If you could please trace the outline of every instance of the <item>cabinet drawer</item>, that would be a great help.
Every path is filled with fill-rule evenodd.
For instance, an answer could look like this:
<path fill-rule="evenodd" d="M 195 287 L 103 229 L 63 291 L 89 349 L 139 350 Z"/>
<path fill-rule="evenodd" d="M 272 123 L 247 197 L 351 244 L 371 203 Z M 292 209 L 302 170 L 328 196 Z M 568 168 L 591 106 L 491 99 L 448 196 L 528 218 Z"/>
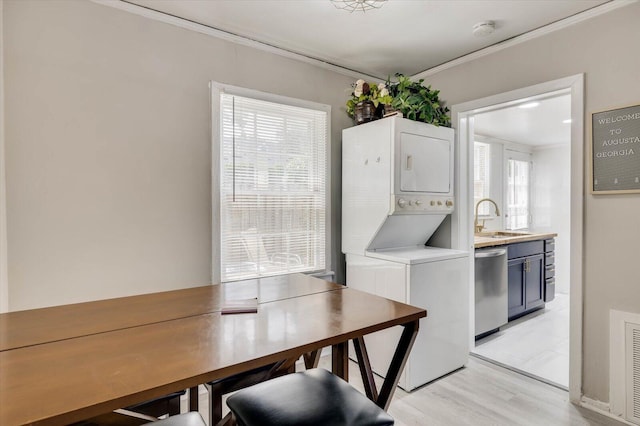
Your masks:
<path fill-rule="evenodd" d="M 551 253 L 546 253 L 545 256 L 545 265 L 548 266 L 554 265 L 555 261 L 555 256 L 553 252 Z"/>
<path fill-rule="evenodd" d="M 545 278 L 550 278 L 555 277 L 555 265 L 546 265 L 545 268 Z"/>
<path fill-rule="evenodd" d="M 555 249 L 555 239 L 551 238 L 551 239 L 544 240 L 544 252 L 553 252 Z"/>
<path fill-rule="evenodd" d="M 545 280 L 544 298 L 544 302 L 548 302 L 552 301 L 555 297 L 555 278 L 549 278 Z"/>
<path fill-rule="evenodd" d="M 508 258 L 510 259 L 528 256 L 543 253 L 544 251 L 544 240 L 533 241 L 509 244 L 508 247 Z"/>

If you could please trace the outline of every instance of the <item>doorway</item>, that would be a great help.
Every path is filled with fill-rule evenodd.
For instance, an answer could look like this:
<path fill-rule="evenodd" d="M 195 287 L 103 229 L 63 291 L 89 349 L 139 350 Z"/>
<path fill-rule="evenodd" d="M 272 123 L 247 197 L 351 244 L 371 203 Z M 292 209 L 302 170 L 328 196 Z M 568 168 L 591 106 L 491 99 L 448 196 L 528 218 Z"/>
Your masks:
<path fill-rule="evenodd" d="M 580 399 L 581 375 L 581 348 L 582 288 L 581 284 L 583 183 L 583 75 L 578 75 L 456 105 L 452 109 L 453 121 L 457 127 L 458 147 L 457 165 L 459 188 L 458 214 L 452 218 L 460 223 L 459 245 L 474 250 L 474 172 L 474 149 L 477 136 L 476 127 L 485 133 L 489 122 L 501 114 L 512 112 L 512 108 L 525 104 L 538 103 L 554 99 L 565 99 L 569 105 L 570 117 L 562 117 L 562 120 L 572 120 L 564 125 L 569 126 L 568 163 L 563 167 L 568 168 L 568 196 L 563 197 L 569 200 L 566 230 L 558 237 L 564 237 L 570 255 L 564 261 L 567 272 L 565 291 L 569 298 L 558 297 L 559 302 L 563 299 L 567 306 L 569 320 L 567 325 L 569 342 L 568 383 L 561 383 L 561 387 L 568 385 L 572 402 Z M 507 139 L 502 139 L 502 168 L 508 167 L 505 157 L 509 156 L 508 151 L 520 151 L 518 155 L 527 154 L 534 155 L 538 148 L 523 148 L 521 144 L 510 144 Z M 471 310 L 470 321 L 470 348 L 475 348 L 474 317 L 474 281 L 472 273 L 469 281 L 472 285 L 470 301 Z M 504 229 L 509 226 L 522 226 L 522 219 L 515 220 L 512 215 L 505 220 L 504 216 L 488 226 L 498 229 Z M 521 320 L 505 327 L 505 335 L 520 324 L 535 324 L 534 320 L 542 315 L 543 311 L 534 316 Z M 496 198 L 503 198 L 498 202 L 505 203 L 507 181 L 502 181 L 503 188 L 498 187 L 494 192 Z M 540 211 L 551 207 L 530 204 L 532 209 L 538 209 L 534 215 L 539 219 L 544 216 Z M 534 219 L 526 225 L 535 228 L 544 227 L 544 221 Z M 484 144 L 492 137 L 494 143 L 502 137 L 494 135 L 484 135 Z M 547 164 L 552 164 L 554 155 L 547 155 Z M 531 200 L 535 201 L 536 190 L 531 190 Z M 542 158 L 546 155 L 541 150 L 535 154 Z M 538 196 L 545 191 L 538 187 Z M 504 360 L 496 362 L 508 365 Z M 556 383 L 557 378 L 548 381 Z"/>
<path fill-rule="evenodd" d="M 525 99 L 518 105 L 496 106 L 492 109 L 469 117 L 473 121 L 474 139 L 474 204 L 478 219 L 473 221 L 483 223 L 482 235 L 505 231 L 545 236 L 545 241 L 552 240 L 554 262 L 545 268 L 542 275 L 536 277 L 537 288 L 512 283 L 522 268 L 519 260 L 502 256 L 495 269 L 509 272 L 507 297 L 507 281 L 503 280 L 502 299 L 494 298 L 494 289 L 482 286 L 497 280 L 489 273 L 476 270 L 476 341 L 471 353 L 478 357 L 491 361 L 564 389 L 569 389 L 569 312 L 570 290 L 569 286 L 570 196 L 570 131 L 571 99 L 570 90 L 566 89 Z M 487 322 L 495 312 L 496 308 L 484 312 L 489 304 L 489 298 L 508 305 L 508 311 L 491 324 L 494 328 L 487 334 L 478 319 Z M 494 201 L 500 210 L 500 215 L 495 215 L 488 204 L 479 201 L 487 198 Z M 501 243 L 490 247 L 508 248 L 510 254 L 515 245 Z M 486 265 L 486 261 L 476 260 L 475 266 Z M 476 245 L 476 253 L 487 253 L 490 248 L 479 251 Z M 533 291 L 519 292 L 527 287 Z M 548 287 L 544 275 L 548 274 Z"/>

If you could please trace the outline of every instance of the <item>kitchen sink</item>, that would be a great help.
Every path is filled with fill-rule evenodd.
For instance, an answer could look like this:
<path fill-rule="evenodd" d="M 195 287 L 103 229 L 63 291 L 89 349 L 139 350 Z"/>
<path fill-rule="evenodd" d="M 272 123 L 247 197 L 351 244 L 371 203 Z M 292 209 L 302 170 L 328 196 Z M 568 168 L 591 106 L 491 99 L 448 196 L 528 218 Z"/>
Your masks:
<path fill-rule="evenodd" d="M 520 231 L 488 231 L 484 232 L 476 233 L 475 236 L 489 238 L 503 239 L 508 238 L 520 237 L 525 236 L 532 235 L 532 233 Z"/>

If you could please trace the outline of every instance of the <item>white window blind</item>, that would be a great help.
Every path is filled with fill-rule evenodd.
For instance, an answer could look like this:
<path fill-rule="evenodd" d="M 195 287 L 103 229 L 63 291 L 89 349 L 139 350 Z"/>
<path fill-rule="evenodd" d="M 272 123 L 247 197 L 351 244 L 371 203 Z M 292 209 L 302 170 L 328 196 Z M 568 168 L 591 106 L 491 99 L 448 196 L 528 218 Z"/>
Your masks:
<path fill-rule="evenodd" d="M 474 142 L 474 207 L 481 199 L 490 197 L 490 144 L 479 142 Z M 489 208 L 491 205 L 488 203 L 484 203 L 479 206 L 478 215 L 490 215 Z"/>
<path fill-rule="evenodd" d="M 508 159 L 507 165 L 508 169 L 507 180 L 507 200 L 506 223 L 506 229 L 515 230 L 528 228 L 530 215 L 529 206 L 530 180 L 530 162 L 513 159 Z"/>
<path fill-rule="evenodd" d="M 220 104 L 220 127 L 221 135 L 220 158 L 220 236 L 221 278 L 223 282 L 285 273 L 326 270 L 326 205 L 327 163 L 327 111 L 312 109 L 221 93 Z"/>

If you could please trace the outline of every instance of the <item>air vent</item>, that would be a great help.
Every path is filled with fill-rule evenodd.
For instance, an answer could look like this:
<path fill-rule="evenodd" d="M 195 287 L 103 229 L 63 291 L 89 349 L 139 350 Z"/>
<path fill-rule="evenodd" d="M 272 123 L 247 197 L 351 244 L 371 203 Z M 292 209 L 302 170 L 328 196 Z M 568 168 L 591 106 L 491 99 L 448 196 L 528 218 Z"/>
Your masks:
<path fill-rule="evenodd" d="M 633 424 L 640 425 L 640 313 L 634 313 L 610 310 L 610 412 L 614 415 L 626 420 Z"/>
<path fill-rule="evenodd" d="M 640 425 L 640 324 L 626 323 L 626 372 L 625 376 L 627 377 L 626 390 L 627 401 L 626 402 L 626 419 L 633 423 Z"/>

